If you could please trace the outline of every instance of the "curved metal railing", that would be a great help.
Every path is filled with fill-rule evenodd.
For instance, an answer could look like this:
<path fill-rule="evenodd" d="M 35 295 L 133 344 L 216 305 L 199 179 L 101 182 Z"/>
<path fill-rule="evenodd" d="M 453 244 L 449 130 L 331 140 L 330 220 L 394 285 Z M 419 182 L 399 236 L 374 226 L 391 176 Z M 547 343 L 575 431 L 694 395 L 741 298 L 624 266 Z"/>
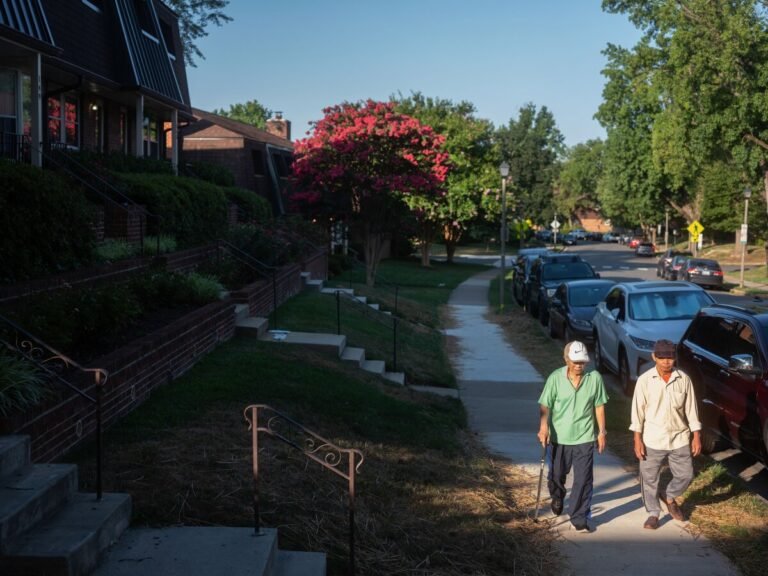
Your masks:
<path fill-rule="evenodd" d="M 364 460 L 364 454 L 358 449 L 341 448 L 268 405 L 262 404 L 254 404 L 245 407 L 244 416 L 252 435 L 253 489 L 254 526 L 256 534 L 260 534 L 259 451 L 259 433 L 265 433 L 299 450 L 309 459 L 348 481 L 349 503 L 349 573 L 355 575 L 355 479 Z"/>
<path fill-rule="evenodd" d="M 8 318 L 0 315 L 0 344 L 12 353 L 20 356 L 32 363 L 52 380 L 74 392 L 96 406 L 96 443 L 97 447 L 96 464 L 96 477 L 97 500 L 101 500 L 103 492 L 103 464 L 102 419 L 103 391 L 109 375 L 105 369 L 99 368 L 90 368 L 82 366 L 71 358 L 55 349 L 36 337 Z M 67 379 L 68 373 L 73 369 L 89 376 L 94 381 L 96 393 L 95 397 L 88 394 L 73 384 Z"/>

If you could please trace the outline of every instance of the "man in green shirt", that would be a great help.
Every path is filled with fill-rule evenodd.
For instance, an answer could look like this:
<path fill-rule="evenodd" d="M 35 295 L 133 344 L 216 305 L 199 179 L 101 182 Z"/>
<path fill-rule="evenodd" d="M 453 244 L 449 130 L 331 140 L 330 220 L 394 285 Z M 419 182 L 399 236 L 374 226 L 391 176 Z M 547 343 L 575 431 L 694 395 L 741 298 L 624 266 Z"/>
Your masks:
<path fill-rule="evenodd" d="M 586 347 L 582 342 L 574 341 L 567 344 L 564 351 L 565 366 L 554 371 L 548 378 L 538 401 L 540 405 L 540 428 L 537 436 L 544 447 L 550 442 L 548 483 L 552 510 L 555 515 L 561 515 L 566 492 L 565 483 L 567 475 L 573 467 L 573 483 L 569 505 L 569 514 L 573 529 L 587 533 L 593 529 L 589 524 L 593 489 L 593 470 L 594 446 L 596 440 L 599 454 L 603 452 L 606 440 L 605 407 L 608 398 L 602 377 L 597 371 L 585 371 L 589 357 Z"/>

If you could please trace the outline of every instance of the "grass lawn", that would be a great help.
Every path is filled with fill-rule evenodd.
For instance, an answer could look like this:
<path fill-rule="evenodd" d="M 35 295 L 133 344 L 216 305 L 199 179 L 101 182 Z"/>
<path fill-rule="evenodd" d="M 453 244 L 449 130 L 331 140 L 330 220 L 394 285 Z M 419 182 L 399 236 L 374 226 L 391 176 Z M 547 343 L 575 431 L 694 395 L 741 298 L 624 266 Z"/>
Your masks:
<path fill-rule="evenodd" d="M 739 568 L 745 576 L 756 576 L 764 574 L 768 559 L 768 504 L 748 491 L 742 481 L 729 475 L 721 465 L 705 455 L 694 460 L 697 476 L 684 496 L 683 508 L 690 516 L 692 532 L 706 535 Z M 492 318 L 502 326 L 509 341 L 541 374 L 548 374 L 563 364 L 564 340 L 551 340 L 542 326 L 515 303 L 509 293 L 505 298 L 507 305 L 503 314 L 492 313 Z M 627 470 L 637 474 L 637 462 L 632 448 L 633 434 L 628 430 L 631 401 L 616 386 L 608 389 L 610 399 L 606 409 L 608 435 L 608 448 L 625 461 Z M 498 301 L 498 279 L 491 286 L 490 299 Z"/>
<path fill-rule="evenodd" d="M 535 574 L 545 576 L 563 573 L 552 531 L 528 518 L 534 503 L 530 476 L 490 457 L 466 427 L 466 416 L 460 401 L 415 393 L 405 388 L 385 384 L 379 379 L 323 354 L 263 343 L 248 337 L 238 337 L 216 349 L 181 378 L 153 392 L 152 398 L 107 433 L 105 483 L 108 490 L 129 492 L 133 497 L 134 525 L 252 525 L 251 446 L 243 411 L 251 403 L 267 403 L 343 448 L 358 448 L 366 455 L 357 479 L 357 574 L 380 576 L 399 574 L 428 574 L 446 576 Z M 348 534 L 345 481 L 308 460 L 299 452 L 265 437 L 260 448 L 262 516 L 264 525 L 279 527 L 281 548 L 327 552 L 329 576 L 346 574 Z M 85 449 L 78 459 L 82 489 L 92 489 L 93 464 Z M 466 271 L 436 282 L 458 284 Z M 437 380 L 441 377 L 424 368 L 425 379 Z M 432 307 L 414 296 L 414 306 Z M 450 291 L 440 288 L 444 302 Z M 434 293 L 423 299 L 432 303 Z"/>

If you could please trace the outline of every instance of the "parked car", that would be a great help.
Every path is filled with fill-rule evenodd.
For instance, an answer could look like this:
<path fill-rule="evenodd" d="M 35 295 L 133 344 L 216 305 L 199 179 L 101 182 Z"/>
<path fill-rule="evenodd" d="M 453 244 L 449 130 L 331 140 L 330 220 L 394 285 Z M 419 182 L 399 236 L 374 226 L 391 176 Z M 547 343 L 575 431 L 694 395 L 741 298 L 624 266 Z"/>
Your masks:
<path fill-rule="evenodd" d="M 571 233 L 577 238 L 575 239 L 583 241 L 587 240 L 587 232 L 584 230 L 580 228 L 576 228 L 571 231 Z"/>
<path fill-rule="evenodd" d="M 729 305 L 714 305 L 703 308 L 692 321 L 682 338 L 678 350 L 678 364 L 692 379 L 700 405 L 700 417 L 702 421 L 702 446 L 705 451 L 713 451 L 718 439 L 723 438 L 768 465 L 768 315 Z"/>
<path fill-rule="evenodd" d="M 630 238 L 626 241 L 627 245 L 630 249 L 636 249 L 638 245 L 642 242 L 643 242 L 643 238 L 639 236 L 635 236 Z"/>
<path fill-rule="evenodd" d="M 650 242 L 641 242 L 636 245 L 635 251 L 635 255 L 638 256 L 655 257 L 656 249 L 654 244 Z"/>
<path fill-rule="evenodd" d="M 568 341 L 576 340 L 591 342 L 593 338 L 592 319 L 595 313 L 597 304 L 602 300 L 610 288 L 615 285 L 615 281 L 599 279 L 588 279 L 586 280 L 570 280 L 563 283 L 557 288 L 549 303 L 548 327 L 550 336 L 554 338 L 561 337 Z"/>
<path fill-rule="evenodd" d="M 690 258 L 690 254 L 685 253 L 674 256 L 669 266 L 666 273 L 666 280 L 675 280 L 682 279 L 681 271 L 686 262 Z"/>
<path fill-rule="evenodd" d="M 576 245 L 578 241 L 577 235 L 571 232 L 558 236 L 558 242 L 564 245 L 568 246 L 572 245 Z"/>
<path fill-rule="evenodd" d="M 673 278 L 669 278 L 669 271 L 675 256 L 681 256 L 690 257 L 693 255 L 689 252 L 681 251 L 673 248 L 665 251 L 660 257 L 657 263 L 656 276 L 665 279 L 675 279 Z"/>
<path fill-rule="evenodd" d="M 552 241 L 553 236 L 553 232 L 547 229 L 543 229 L 545 230 L 540 230 L 536 232 L 535 237 L 539 240 L 544 242 L 548 242 Z"/>
<path fill-rule="evenodd" d="M 683 265 L 681 269 L 681 275 L 682 279 L 702 286 L 718 287 L 722 287 L 723 283 L 723 272 L 717 260 L 707 259 L 689 258 Z"/>
<path fill-rule="evenodd" d="M 619 242 L 619 236 L 612 233 L 604 233 L 602 236 L 602 242 Z"/>
<path fill-rule="evenodd" d="M 593 319 L 596 367 L 601 371 L 610 370 L 618 374 L 623 389 L 626 394 L 631 394 L 636 380 L 644 365 L 651 362 L 651 354 L 655 340 L 664 339 L 678 342 L 692 319 L 702 307 L 714 304 L 714 299 L 699 286 L 687 283 L 648 282 L 624 282 L 615 285 L 598 305 Z"/>
<path fill-rule="evenodd" d="M 524 306 L 527 300 L 527 287 L 529 275 L 532 263 L 536 259 L 541 255 L 551 253 L 548 248 L 540 247 L 542 248 L 527 248 L 518 250 L 513 270 L 512 286 L 513 296 L 519 305 Z"/>
<path fill-rule="evenodd" d="M 567 254 L 552 254 L 539 257 L 533 264 L 529 277 L 527 308 L 529 312 L 534 318 L 538 317 L 541 324 L 547 326 L 548 320 L 549 299 L 553 296 L 558 285 L 566 280 L 594 278 L 599 278 L 599 274 L 595 272 L 591 265 L 583 260 L 580 256 Z"/>

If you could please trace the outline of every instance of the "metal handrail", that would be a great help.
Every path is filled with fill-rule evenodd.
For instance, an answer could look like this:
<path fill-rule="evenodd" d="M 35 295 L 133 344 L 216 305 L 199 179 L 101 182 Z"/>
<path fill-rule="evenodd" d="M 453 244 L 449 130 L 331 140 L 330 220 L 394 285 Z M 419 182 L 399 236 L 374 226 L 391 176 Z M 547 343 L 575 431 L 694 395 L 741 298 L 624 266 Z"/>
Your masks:
<path fill-rule="evenodd" d="M 278 320 L 277 313 L 278 304 L 277 287 L 277 267 L 266 264 L 245 251 L 223 239 L 218 240 L 218 241 L 218 247 L 229 251 L 230 255 L 240 261 L 266 279 L 271 277 L 272 291 L 272 330 L 277 329 Z"/>
<path fill-rule="evenodd" d="M 395 302 L 393 312 L 394 316 L 398 314 L 398 304 L 400 284 L 390 281 L 376 273 L 374 276 L 374 283 L 380 287 L 388 288 L 394 292 L 394 298 Z M 353 257 L 352 261 L 356 270 L 362 270 L 366 274 L 368 273 L 365 265 L 359 258 L 359 253 L 352 248 L 347 248 L 348 252 L 352 253 Z M 350 289 L 352 286 L 352 279 L 350 276 Z"/>
<path fill-rule="evenodd" d="M 156 255 L 160 255 L 160 241 L 162 217 L 150 211 L 145 207 L 140 205 L 100 175 L 62 150 L 58 150 L 58 157 L 64 159 L 79 170 L 86 173 L 89 179 L 84 178 L 44 149 L 39 149 L 41 156 L 50 162 L 107 202 L 127 213 L 126 204 L 143 213 L 146 217 L 155 219 L 157 230 Z M 144 245 L 145 229 L 142 221 L 140 238 L 141 246 L 141 253 L 144 254 Z M 99 189 L 93 182 L 99 183 L 108 190 L 108 194 Z"/>
<path fill-rule="evenodd" d="M 263 432 L 299 450 L 309 459 L 347 480 L 349 497 L 349 575 L 355 575 L 355 485 L 356 475 L 365 458 L 361 450 L 341 448 L 268 405 L 262 404 L 254 404 L 245 407 L 244 416 L 252 436 L 253 490 L 254 528 L 257 535 L 261 534 L 259 476 L 259 432 Z M 265 413 L 265 424 L 260 424 L 259 411 Z M 341 469 L 346 460 L 346 471 Z"/>
<path fill-rule="evenodd" d="M 52 378 L 96 406 L 96 443 L 97 447 L 96 464 L 96 480 L 97 500 L 101 501 L 103 492 L 103 428 L 102 424 L 103 406 L 103 391 L 109 375 L 105 369 L 84 367 L 68 356 L 50 346 L 8 318 L 0 315 L 0 343 L 10 351 L 21 356 L 32 363 Z M 67 380 L 62 374 L 69 369 L 75 369 L 92 376 L 96 387 L 96 397 L 91 396 Z"/>

